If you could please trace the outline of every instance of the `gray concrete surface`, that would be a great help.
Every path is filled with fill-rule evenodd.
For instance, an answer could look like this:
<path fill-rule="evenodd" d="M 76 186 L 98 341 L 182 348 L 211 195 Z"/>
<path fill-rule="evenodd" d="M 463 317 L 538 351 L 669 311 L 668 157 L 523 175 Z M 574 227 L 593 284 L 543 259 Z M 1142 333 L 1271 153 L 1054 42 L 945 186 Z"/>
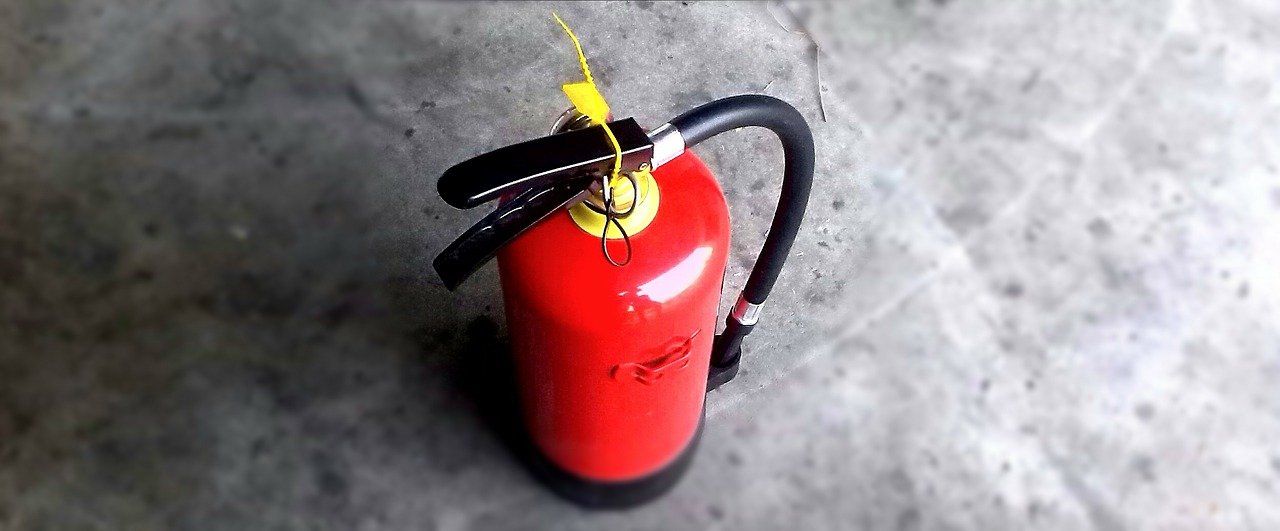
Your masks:
<path fill-rule="evenodd" d="M 795 9 L 827 52 L 820 65 L 828 121 L 820 122 L 810 49 L 784 12 L 756 4 L 685 3 L 440 5 L 411 1 L 119 1 L 7 0 L 0 7 L 0 528 L 11 529 L 881 529 L 1280 528 L 1280 328 L 1280 177 L 1280 12 L 1274 2 L 1155 1 L 1139 3 L 912 1 L 798 5 Z M 758 91 L 791 100 L 814 121 L 820 172 L 810 217 L 737 381 L 710 396 L 706 441 L 689 476 L 670 496 L 624 513 L 587 513 L 560 502 L 528 479 L 492 431 L 489 379 L 503 330 L 496 271 L 489 267 L 457 293 L 445 292 L 429 271 L 429 259 L 476 215 L 453 211 L 433 196 L 435 176 L 466 156 L 539 134 L 565 105 L 557 84 L 575 78 L 575 64 L 547 11 L 555 8 L 578 30 L 614 109 L 653 125 L 712 97 Z M 738 283 L 762 236 L 775 194 L 779 151 L 763 133 L 744 130 L 698 149 L 724 181 L 735 222 L 731 284 Z"/>

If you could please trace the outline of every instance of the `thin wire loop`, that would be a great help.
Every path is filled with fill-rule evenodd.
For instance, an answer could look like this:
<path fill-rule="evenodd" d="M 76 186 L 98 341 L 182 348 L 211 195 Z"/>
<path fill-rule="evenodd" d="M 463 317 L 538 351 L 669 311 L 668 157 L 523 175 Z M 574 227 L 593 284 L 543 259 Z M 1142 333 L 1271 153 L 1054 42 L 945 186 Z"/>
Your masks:
<path fill-rule="evenodd" d="M 632 258 L 632 245 L 625 229 L 618 219 L 617 213 L 613 209 L 613 201 L 611 195 L 605 202 L 605 222 L 600 238 L 603 255 L 610 264 L 617 267 L 628 265 Z M 607 234 L 611 222 L 621 234 L 626 247 L 626 259 L 621 262 L 616 261 L 611 255 L 608 246 L 608 238 Z M 634 203 L 632 209 L 634 209 Z"/>

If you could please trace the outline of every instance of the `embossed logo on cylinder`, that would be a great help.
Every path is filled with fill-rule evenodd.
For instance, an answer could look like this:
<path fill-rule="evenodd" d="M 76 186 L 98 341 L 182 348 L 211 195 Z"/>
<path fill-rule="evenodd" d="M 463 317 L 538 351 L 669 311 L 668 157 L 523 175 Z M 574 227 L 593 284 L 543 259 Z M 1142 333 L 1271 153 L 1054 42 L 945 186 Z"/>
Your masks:
<path fill-rule="evenodd" d="M 662 346 L 652 350 L 658 355 L 645 361 L 624 363 L 617 365 L 610 370 L 610 376 L 614 379 L 620 381 L 635 381 L 645 385 L 652 385 L 663 378 L 667 374 L 684 369 L 690 364 L 691 358 L 692 343 L 700 331 L 700 328 L 687 338 L 676 337 Z"/>

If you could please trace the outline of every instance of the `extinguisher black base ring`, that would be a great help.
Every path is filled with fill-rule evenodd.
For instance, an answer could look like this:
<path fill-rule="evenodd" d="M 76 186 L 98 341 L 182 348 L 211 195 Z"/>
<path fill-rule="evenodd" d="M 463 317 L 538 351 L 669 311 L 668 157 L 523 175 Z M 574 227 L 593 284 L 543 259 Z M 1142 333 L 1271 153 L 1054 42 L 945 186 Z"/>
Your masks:
<path fill-rule="evenodd" d="M 673 461 L 656 472 L 638 479 L 619 482 L 597 481 L 583 478 L 557 465 L 535 448 L 530 448 L 525 459 L 534 476 L 559 496 L 584 508 L 603 510 L 631 508 L 653 500 L 668 492 L 677 484 L 689 467 L 701 439 L 705 417 L 705 406 L 692 439 Z"/>

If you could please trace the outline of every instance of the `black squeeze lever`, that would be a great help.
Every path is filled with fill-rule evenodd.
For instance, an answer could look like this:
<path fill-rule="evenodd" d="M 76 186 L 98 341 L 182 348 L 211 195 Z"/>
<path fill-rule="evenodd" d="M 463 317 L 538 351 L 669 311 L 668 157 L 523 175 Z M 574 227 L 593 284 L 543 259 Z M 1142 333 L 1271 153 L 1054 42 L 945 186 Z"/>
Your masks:
<path fill-rule="evenodd" d="M 517 236 L 558 209 L 574 202 L 584 199 L 594 178 L 588 174 L 543 187 L 527 190 L 500 204 L 498 208 L 462 234 L 435 258 L 433 265 L 447 288 L 452 291 Z"/>
<path fill-rule="evenodd" d="M 566 178 L 586 174 L 599 176 L 611 170 L 615 152 L 602 126 L 598 125 L 540 138 L 501 148 L 460 163 L 446 170 L 438 182 L 438 192 L 447 204 L 462 209 L 469 209 L 509 193 L 545 186 Z M 653 145 L 643 129 L 633 119 L 629 118 L 609 124 L 622 150 L 622 171 L 637 171 L 642 163 L 650 163 L 652 156 Z"/>
<path fill-rule="evenodd" d="M 491 200 L 506 196 L 497 209 L 465 232 L 435 258 L 433 265 L 448 289 L 454 289 L 516 237 L 556 211 L 584 199 L 590 184 L 612 169 L 615 151 L 601 125 L 558 134 L 498 149 L 463 162 L 448 169 L 438 181 L 438 192 L 447 203 L 458 208 L 471 208 Z M 622 171 L 638 171 L 642 164 L 652 163 L 653 143 L 633 118 L 609 123 L 622 151 Z"/>

